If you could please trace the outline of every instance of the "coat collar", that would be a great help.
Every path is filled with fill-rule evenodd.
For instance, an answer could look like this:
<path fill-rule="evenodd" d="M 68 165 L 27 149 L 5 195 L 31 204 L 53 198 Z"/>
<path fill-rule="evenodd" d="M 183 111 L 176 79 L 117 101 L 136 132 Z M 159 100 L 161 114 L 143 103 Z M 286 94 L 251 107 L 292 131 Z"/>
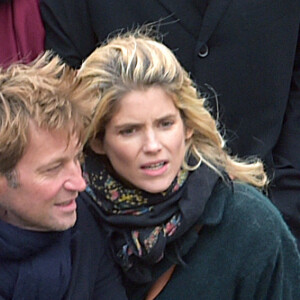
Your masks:
<path fill-rule="evenodd" d="M 159 0 L 157 1 L 169 11 L 173 18 L 178 19 L 182 26 L 186 28 L 187 31 L 193 34 L 198 41 L 197 45 L 199 48 L 208 41 L 224 14 L 232 0 L 209 0 L 207 8 L 203 19 L 199 12 L 192 7 L 191 1 L 185 1 L 163 0 Z"/>
<path fill-rule="evenodd" d="M 192 1 L 184 1 L 164 0 L 157 0 L 168 12 L 169 16 L 177 22 L 188 32 L 193 35 L 196 39 L 200 29 L 202 21 L 202 17 L 199 13 L 198 10 L 193 7 Z M 169 20 L 169 18 L 166 18 L 167 23 Z"/>
<path fill-rule="evenodd" d="M 204 16 L 202 24 L 198 38 L 197 48 L 200 49 L 209 39 L 213 33 L 223 16 L 232 0 L 210 0 Z"/>

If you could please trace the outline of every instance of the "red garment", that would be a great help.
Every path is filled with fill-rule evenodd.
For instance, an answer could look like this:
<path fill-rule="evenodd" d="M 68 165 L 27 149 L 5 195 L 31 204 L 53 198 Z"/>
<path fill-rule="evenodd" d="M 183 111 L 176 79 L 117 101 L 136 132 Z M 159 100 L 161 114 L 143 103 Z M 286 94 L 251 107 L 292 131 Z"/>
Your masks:
<path fill-rule="evenodd" d="M 6 67 L 11 63 L 15 61 L 20 61 L 27 63 L 31 61 L 39 55 L 44 49 L 44 40 L 45 34 L 43 25 L 40 14 L 39 5 L 39 0 L 14 0 L 0 4 L 0 64 L 2 67 Z"/>

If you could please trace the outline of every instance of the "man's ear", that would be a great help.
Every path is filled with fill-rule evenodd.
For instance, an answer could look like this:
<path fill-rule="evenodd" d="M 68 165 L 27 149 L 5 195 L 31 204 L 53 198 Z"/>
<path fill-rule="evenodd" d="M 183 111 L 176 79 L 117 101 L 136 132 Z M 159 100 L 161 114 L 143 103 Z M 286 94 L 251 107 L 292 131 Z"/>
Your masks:
<path fill-rule="evenodd" d="M 4 193 L 5 193 L 6 190 L 8 185 L 7 179 L 4 175 L 0 174 L 0 196 Z"/>
<path fill-rule="evenodd" d="M 94 139 L 90 141 L 90 146 L 92 150 L 96 153 L 101 155 L 105 155 L 105 152 L 103 148 L 103 145 L 100 139 Z"/>

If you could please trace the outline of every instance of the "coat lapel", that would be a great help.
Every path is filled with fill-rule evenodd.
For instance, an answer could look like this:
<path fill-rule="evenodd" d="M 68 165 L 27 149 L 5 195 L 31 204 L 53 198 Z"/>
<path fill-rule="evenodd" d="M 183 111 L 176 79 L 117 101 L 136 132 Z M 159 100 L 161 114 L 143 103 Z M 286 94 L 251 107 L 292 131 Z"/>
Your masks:
<path fill-rule="evenodd" d="M 199 13 L 197 9 L 195 9 L 191 0 L 183 0 L 179 1 L 169 0 L 158 0 L 157 2 L 166 9 L 169 13 L 170 18 L 176 22 L 180 23 L 180 24 L 185 30 L 191 34 L 197 39 L 199 31 L 202 21 L 202 17 Z M 165 22 L 171 21 L 170 19 L 166 17 Z"/>
<path fill-rule="evenodd" d="M 198 11 L 193 5 L 192 1 L 185 1 L 163 0 L 158 0 L 158 2 L 168 10 L 174 19 L 178 19 L 182 26 L 200 41 L 196 44 L 199 48 L 208 41 L 226 10 L 232 0 L 208 0 L 208 6 L 205 13 L 203 20 L 201 15 Z"/>
<path fill-rule="evenodd" d="M 213 33 L 218 24 L 229 5 L 232 0 L 209 0 L 209 3 L 205 13 L 198 37 L 198 42 L 197 47 L 201 48 L 201 46 L 205 44 L 209 39 Z"/>

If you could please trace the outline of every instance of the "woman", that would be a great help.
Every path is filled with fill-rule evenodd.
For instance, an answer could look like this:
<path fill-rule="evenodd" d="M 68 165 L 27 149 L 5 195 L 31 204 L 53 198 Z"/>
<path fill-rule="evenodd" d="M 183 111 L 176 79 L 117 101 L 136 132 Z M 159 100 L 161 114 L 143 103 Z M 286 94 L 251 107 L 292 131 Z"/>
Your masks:
<path fill-rule="evenodd" d="M 266 186 L 267 179 L 260 160 L 242 161 L 230 156 L 224 148 L 224 141 L 218 131 L 216 122 L 205 107 L 205 100 L 197 92 L 191 80 L 168 48 L 151 38 L 135 32 L 117 36 L 98 48 L 87 58 L 78 74 L 99 89 L 99 102 L 90 134 L 90 148 L 87 152 L 86 167 L 90 185 L 83 197 L 94 198 L 95 210 L 108 233 L 114 258 L 123 270 L 127 290 L 130 299 L 300 299 L 300 262 L 294 239 L 278 212 L 259 190 Z"/>

